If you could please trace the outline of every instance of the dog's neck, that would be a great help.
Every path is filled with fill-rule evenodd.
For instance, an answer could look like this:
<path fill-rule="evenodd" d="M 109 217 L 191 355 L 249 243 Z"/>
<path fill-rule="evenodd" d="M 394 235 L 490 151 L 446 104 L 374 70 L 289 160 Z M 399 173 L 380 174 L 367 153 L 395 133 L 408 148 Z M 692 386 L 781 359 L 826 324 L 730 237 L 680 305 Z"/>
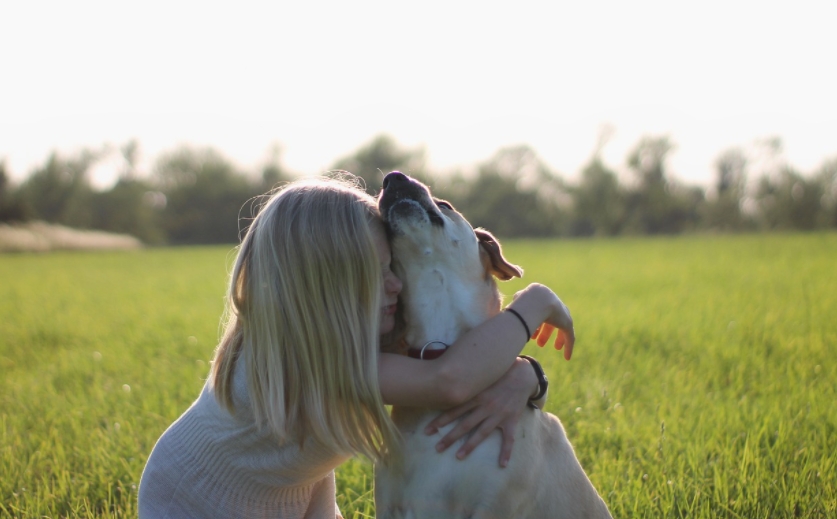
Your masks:
<path fill-rule="evenodd" d="M 437 268 L 422 268 L 413 266 L 412 271 L 404 272 L 404 276 L 411 281 L 401 294 L 406 328 L 405 341 L 412 347 L 420 347 L 430 341 L 438 341 L 449 345 L 454 343 L 464 333 L 485 321 L 500 311 L 500 293 L 493 278 L 484 274 L 481 269 L 469 273 L 467 277 Z M 443 347 L 440 345 L 431 345 L 429 349 Z"/>

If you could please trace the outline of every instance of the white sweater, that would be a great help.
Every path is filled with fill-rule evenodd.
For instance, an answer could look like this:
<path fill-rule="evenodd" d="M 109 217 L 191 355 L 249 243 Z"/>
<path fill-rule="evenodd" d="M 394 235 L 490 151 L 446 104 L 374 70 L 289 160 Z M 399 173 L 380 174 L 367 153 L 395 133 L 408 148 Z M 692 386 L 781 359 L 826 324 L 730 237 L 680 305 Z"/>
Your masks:
<path fill-rule="evenodd" d="M 334 468 L 349 457 L 332 452 L 313 439 L 306 439 L 303 450 L 296 444 L 280 445 L 265 429 L 259 431 L 254 421 L 245 381 L 244 362 L 238 361 L 233 380 L 233 395 L 236 411 L 235 417 L 219 406 L 211 389 L 206 385 L 200 396 L 184 414 L 168 428 L 155 445 L 142 475 L 139 490 L 139 519 L 184 518 L 282 518 L 331 519 L 342 517 L 335 501 Z"/>

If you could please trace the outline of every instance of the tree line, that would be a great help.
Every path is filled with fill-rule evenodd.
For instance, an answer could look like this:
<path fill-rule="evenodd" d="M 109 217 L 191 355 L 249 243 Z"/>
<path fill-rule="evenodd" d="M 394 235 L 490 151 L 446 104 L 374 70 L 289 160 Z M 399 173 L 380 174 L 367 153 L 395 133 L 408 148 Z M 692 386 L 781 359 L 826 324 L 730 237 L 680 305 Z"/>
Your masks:
<path fill-rule="evenodd" d="M 547 166 L 532 148 L 524 145 L 500 149 L 472 171 L 441 174 L 427 169 L 424 149 L 407 149 L 383 134 L 333 165 L 332 170 L 347 170 L 362 178 L 371 194 L 377 192 L 384 174 L 397 169 L 431 184 L 434 194 L 453 203 L 472 223 L 505 237 L 566 237 L 673 234 L 688 232 L 740 232 L 837 229 L 837 157 L 825 161 L 817 170 L 804 174 L 783 160 L 781 140 L 774 138 L 722 151 L 716 158 L 714 184 L 708 189 L 681 183 L 669 169 L 666 161 L 676 146 L 668 136 L 642 137 L 624 160 L 631 177 L 623 180 L 602 158 L 603 138 L 575 182 L 568 182 Z M 150 173 L 138 172 L 139 144 L 132 140 L 116 150 L 123 164 L 113 187 L 99 191 L 90 184 L 91 169 L 115 150 L 83 150 L 69 157 L 53 153 L 16 186 L 11 183 L 4 163 L 0 162 L 0 222 L 39 220 L 75 227 L 131 234 L 150 245 L 234 243 L 258 209 L 261 195 L 298 176 L 282 166 L 278 152 L 256 172 L 243 171 L 215 149 L 184 146 L 158 156 Z"/>

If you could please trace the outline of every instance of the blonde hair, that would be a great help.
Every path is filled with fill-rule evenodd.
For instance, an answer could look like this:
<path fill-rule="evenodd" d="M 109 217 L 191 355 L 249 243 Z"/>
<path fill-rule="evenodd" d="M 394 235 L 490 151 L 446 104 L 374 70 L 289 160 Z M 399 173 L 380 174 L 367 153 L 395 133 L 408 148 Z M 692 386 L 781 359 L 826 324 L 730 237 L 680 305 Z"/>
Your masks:
<path fill-rule="evenodd" d="M 226 305 L 227 320 L 224 335 L 215 353 L 210 379 L 219 403 L 233 413 L 232 377 L 237 359 L 246 361 L 247 385 L 257 425 L 269 427 L 281 443 L 292 441 L 301 442 L 312 436 L 339 453 L 362 453 L 377 462 L 397 440 L 397 433 L 383 403 L 378 384 L 379 331 L 382 276 L 371 227 L 380 221 L 375 201 L 346 179 L 321 179 L 293 182 L 271 195 L 245 234 L 232 271 Z"/>

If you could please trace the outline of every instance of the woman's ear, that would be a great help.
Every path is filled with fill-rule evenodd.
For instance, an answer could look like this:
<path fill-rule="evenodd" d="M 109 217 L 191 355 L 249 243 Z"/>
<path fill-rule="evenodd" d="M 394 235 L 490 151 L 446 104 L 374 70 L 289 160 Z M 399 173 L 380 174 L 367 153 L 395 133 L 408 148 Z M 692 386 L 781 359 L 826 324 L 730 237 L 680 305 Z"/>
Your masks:
<path fill-rule="evenodd" d="M 517 277 L 522 277 L 524 271 L 518 266 L 510 263 L 503 257 L 500 244 L 490 232 L 480 228 L 474 230 L 481 248 L 481 257 L 487 273 L 493 275 L 497 278 L 504 281 Z"/>

